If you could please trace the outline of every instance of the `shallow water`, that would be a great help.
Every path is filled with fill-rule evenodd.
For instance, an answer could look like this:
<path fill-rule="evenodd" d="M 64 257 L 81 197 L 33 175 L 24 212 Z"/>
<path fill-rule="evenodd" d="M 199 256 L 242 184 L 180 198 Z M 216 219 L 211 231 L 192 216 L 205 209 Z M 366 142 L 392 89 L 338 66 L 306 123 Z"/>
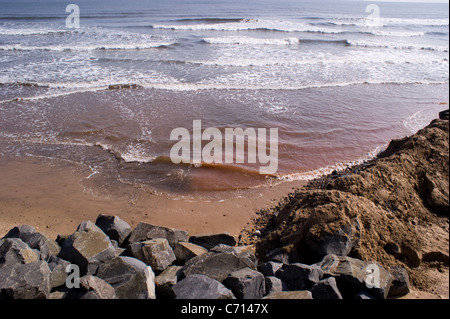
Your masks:
<path fill-rule="evenodd" d="M 4 2 L 0 17 L 0 157 L 41 157 L 84 167 L 89 173 L 84 181 L 86 187 L 95 188 L 122 184 L 143 187 L 152 192 L 192 196 L 222 196 L 223 192 L 277 183 L 287 180 L 306 180 L 345 164 L 366 159 L 374 155 L 392 139 L 410 134 L 429 123 L 443 109 L 448 108 L 448 4 L 380 3 L 380 25 L 372 26 L 365 10 L 369 3 L 346 1 L 272 1 L 244 2 L 224 1 L 219 4 L 206 1 L 137 1 L 124 7 L 123 2 L 79 2 L 81 13 L 81 29 L 68 29 L 65 25 L 65 4 L 58 1 L 40 3 Z M 197 165 L 173 164 L 169 157 L 174 141 L 169 138 L 172 130 L 180 127 L 192 132 L 193 120 L 201 120 L 203 129 L 214 126 L 223 133 L 226 128 L 278 128 L 278 170 L 272 177 L 258 174 L 261 163 Z"/>

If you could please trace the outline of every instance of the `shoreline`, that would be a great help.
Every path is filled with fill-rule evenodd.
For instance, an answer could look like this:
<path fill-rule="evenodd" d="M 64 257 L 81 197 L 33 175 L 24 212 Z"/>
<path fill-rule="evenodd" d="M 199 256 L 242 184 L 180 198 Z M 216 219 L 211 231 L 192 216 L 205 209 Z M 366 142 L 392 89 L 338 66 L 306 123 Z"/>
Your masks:
<path fill-rule="evenodd" d="M 436 192 L 441 187 L 447 187 L 440 174 L 448 174 L 444 167 L 441 173 L 432 170 L 439 170 L 439 163 L 448 160 L 443 149 L 448 148 L 448 143 L 440 130 L 449 132 L 445 121 L 435 120 L 428 126 L 413 135 L 389 142 L 389 147 L 372 160 L 323 176 L 318 179 L 300 183 L 286 182 L 274 186 L 251 190 L 244 196 L 218 201 L 202 201 L 176 200 L 137 189 L 126 195 L 117 197 L 97 196 L 88 193 L 81 183 L 83 179 L 74 168 L 35 158 L 0 161 L 0 173 L 4 178 L 0 183 L 0 237 L 18 225 L 30 225 L 43 234 L 52 238 L 71 234 L 82 222 L 93 221 L 100 215 L 118 216 L 134 228 L 141 222 L 181 230 L 193 238 L 197 235 L 228 233 L 237 239 L 237 244 L 253 246 L 258 262 L 281 259 L 283 264 L 303 263 L 313 266 L 318 252 L 311 252 L 321 245 L 328 245 L 328 236 L 334 238 L 332 232 L 338 229 L 340 236 L 347 235 L 353 248 L 343 255 L 365 261 L 374 260 L 390 271 L 399 266 L 410 274 L 411 286 L 407 294 L 398 296 L 402 299 L 448 299 L 448 215 L 448 200 L 443 202 Z M 426 148 L 436 146 L 436 153 L 430 163 L 421 162 L 429 168 L 429 179 L 434 181 L 433 204 L 407 201 L 402 191 L 408 191 L 417 176 L 412 166 L 402 166 L 402 161 L 408 157 L 411 165 L 426 153 Z M 316 219 L 315 226 L 328 228 L 323 234 L 317 228 L 314 236 L 326 236 L 321 239 L 309 239 L 300 234 L 309 234 L 308 229 L 299 230 L 306 218 L 296 218 L 297 213 Z M 384 188 L 384 192 L 389 192 L 390 182 L 378 180 L 384 174 L 399 183 L 394 191 L 395 196 L 385 203 L 388 197 L 376 197 L 369 187 Z M 343 243 L 339 241 L 327 249 L 326 255 L 339 254 L 333 250 Z M 385 171 L 386 167 L 399 166 L 406 173 Z M 340 231 L 349 220 L 351 225 L 350 233 Z M 302 240 L 314 240 L 312 246 L 303 246 Z M 386 248 L 395 246 L 398 241 L 399 254 Z M 423 196 L 429 191 L 425 183 L 424 190 L 415 190 Z M 378 225 L 373 234 L 367 232 L 372 226 L 372 222 Z M 391 204 L 392 200 L 400 202 L 393 211 Z M 355 178 L 367 179 L 365 183 L 355 182 Z M 422 234 L 415 239 L 415 232 Z M 405 210 L 404 205 L 413 205 Z M 340 204 L 346 207 L 342 212 Z"/>
<path fill-rule="evenodd" d="M 87 220 L 94 221 L 99 214 L 116 215 L 125 220 L 134 228 L 140 221 L 162 226 L 187 230 L 191 235 L 220 232 L 226 232 L 237 236 L 245 226 L 255 218 L 257 210 L 273 206 L 281 198 L 292 190 L 306 185 L 306 181 L 283 182 L 274 186 L 268 186 L 240 191 L 241 197 L 227 196 L 227 199 L 212 201 L 198 201 L 172 198 L 168 196 L 153 194 L 127 184 L 120 190 L 125 192 L 121 194 L 93 194 L 80 183 L 86 176 L 79 172 L 69 164 L 59 162 L 55 164 L 48 160 L 20 157 L 22 158 L 6 158 L 0 162 L 0 224 L 0 237 L 17 225 L 31 225 L 51 238 L 61 235 L 72 233 L 81 222 Z"/>

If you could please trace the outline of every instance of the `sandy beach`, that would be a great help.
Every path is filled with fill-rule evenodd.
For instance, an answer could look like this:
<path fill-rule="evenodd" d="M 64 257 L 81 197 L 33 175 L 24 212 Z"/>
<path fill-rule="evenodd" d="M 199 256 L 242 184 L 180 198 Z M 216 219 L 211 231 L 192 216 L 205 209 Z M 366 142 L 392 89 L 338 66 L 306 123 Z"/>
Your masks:
<path fill-rule="evenodd" d="M 131 186 L 126 187 L 127 191 L 116 197 L 108 195 L 94 195 L 85 189 L 81 183 L 82 179 L 86 177 L 75 170 L 69 165 L 56 165 L 47 160 L 32 158 L 21 158 L 17 160 L 8 159 L 0 161 L 0 237 L 6 234 L 8 230 L 17 225 L 32 225 L 53 239 L 59 234 L 71 234 L 81 222 L 87 220 L 95 221 L 98 214 L 116 215 L 125 220 L 133 227 L 141 221 L 163 226 L 184 229 L 193 234 L 228 232 L 236 236 L 255 216 L 256 210 L 269 207 L 294 188 L 303 186 L 304 182 L 289 182 L 273 187 L 264 187 L 246 192 L 247 197 L 231 198 L 221 201 L 203 201 L 177 200 L 164 196 L 151 194 Z"/>

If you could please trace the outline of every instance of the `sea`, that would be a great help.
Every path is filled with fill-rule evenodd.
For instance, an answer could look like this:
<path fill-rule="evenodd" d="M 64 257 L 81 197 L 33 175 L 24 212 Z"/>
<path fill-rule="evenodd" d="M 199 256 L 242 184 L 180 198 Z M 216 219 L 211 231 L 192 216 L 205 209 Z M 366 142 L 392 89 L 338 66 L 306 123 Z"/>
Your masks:
<path fill-rule="evenodd" d="M 352 164 L 363 163 L 385 148 L 390 140 L 413 134 L 438 116 L 438 112 L 449 108 L 449 4 L 428 2 L 260 0 L 214 0 L 46 1 L 0 0 L 0 160 L 41 159 L 52 165 L 69 165 L 86 173 L 82 182 L 85 187 L 106 189 L 118 185 L 138 187 L 152 193 L 185 198 L 220 198 L 225 194 L 293 181 L 306 181 Z M 192 133 L 194 120 L 200 120 L 203 129 L 216 128 L 222 133 L 227 128 L 278 128 L 278 166 L 275 174 L 265 175 L 259 172 L 260 162 L 173 163 L 169 153 L 177 141 L 170 137 L 175 128 L 184 128 Z M 79 28 L 74 23 L 78 13 L 67 7 L 73 3 L 79 10 Z"/>

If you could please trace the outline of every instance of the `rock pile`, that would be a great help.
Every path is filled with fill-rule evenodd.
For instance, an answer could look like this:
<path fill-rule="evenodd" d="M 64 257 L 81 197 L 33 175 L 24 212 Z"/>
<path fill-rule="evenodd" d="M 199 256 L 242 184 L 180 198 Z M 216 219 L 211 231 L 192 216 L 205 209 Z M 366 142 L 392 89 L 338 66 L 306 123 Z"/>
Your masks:
<path fill-rule="evenodd" d="M 341 299 L 351 298 L 366 299 L 400 297 L 410 292 L 410 277 L 416 286 L 421 283 L 421 267 L 428 265 L 438 269 L 448 268 L 449 160 L 449 120 L 438 119 L 413 136 L 391 142 L 388 148 L 373 161 L 345 172 L 335 172 L 311 183 L 307 188 L 291 194 L 274 209 L 260 212 L 260 217 L 252 228 L 241 233 L 239 240 L 228 234 L 216 234 L 191 236 L 185 231 L 141 222 L 133 229 L 117 216 L 99 215 L 95 223 L 88 221 L 81 223 L 73 234 L 51 240 L 31 226 L 22 225 L 12 228 L 0 241 L 0 298 L 30 299 L 39 298 L 62 299 L 144 299 L 167 298 L 190 299 Z M 440 117 L 448 118 L 448 112 Z"/>
<path fill-rule="evenodd" d="M 409 278 L 416 289 L 423 290 L 432 289 L 436 283 L 430 279 L 429 273 L 436 277 L 443 277 L 443 283 L 448 282 L 449 248 L 449 131 L 448 112 L 442 112 L 441 119 L 433 120 L 428 126 L 411 136 L 392 141 L 387 148 L 374 159 L 366 163 L 324 176 L 311 182 L 304 188 L 290 194 L 275 207 L 258 212 L 259 216 L 242 234 L 241 243 L 254 245 L 259 260 L 275 260 L 285 263 L 324 263 L 330 255 L 376 262 L 390 271 L 395 288 L 390 289 L 391 296 L 404 294 L 409 288 L 400 285 L 398 281 L 408 282 Z M 348 290 L 344 283 L 346 275 L 336 275 L 336 283 L 345 299 Z M 350 263 L 360 269 L 368 266 L 355 261 Z M 362 283 L 362 275 L 353 272 L 352 276 Z M 368 291 L 373 296 L 382 297 L 385 293 Z M 334 267 L 326 273 L 335 274 Z M 446 291 L 442 290 L 442 295 L 448 294 L 448 283 Z"/>
<path fill-rule="evenodd" d="M 235 237 L 225 233 L 189 237 L 188 233 L 181 230 L 140 223 L 133 229 L 117 216 L 99 215 L 95 223 L 88 221 L 82 222 L 71 236 L 58 236 L 58 241 L 50 239 L 31 226 L 24 225 L 13 228 L 0 241 L 0 299 L 147 299 L 164 298 L 193 299 L 259 299 L 263 298 L 326 299 L 339 299 L 360 296 L 375 298 L 387 298 L 391 290 L 398 296 L 408 291 L 408 276 L 399 268 L 392 274 L 377 264 L 377 282 L 372 286 L 368 280 L 370 274 L 366 268 L 371 264 L 357 259 L 329 254 L 319 263 L 310 265 L 299 263 L 285 263 L 274 260 L 262 263 L 257 260 L 252 246 L 236 246 L 237 241 Z"/>

